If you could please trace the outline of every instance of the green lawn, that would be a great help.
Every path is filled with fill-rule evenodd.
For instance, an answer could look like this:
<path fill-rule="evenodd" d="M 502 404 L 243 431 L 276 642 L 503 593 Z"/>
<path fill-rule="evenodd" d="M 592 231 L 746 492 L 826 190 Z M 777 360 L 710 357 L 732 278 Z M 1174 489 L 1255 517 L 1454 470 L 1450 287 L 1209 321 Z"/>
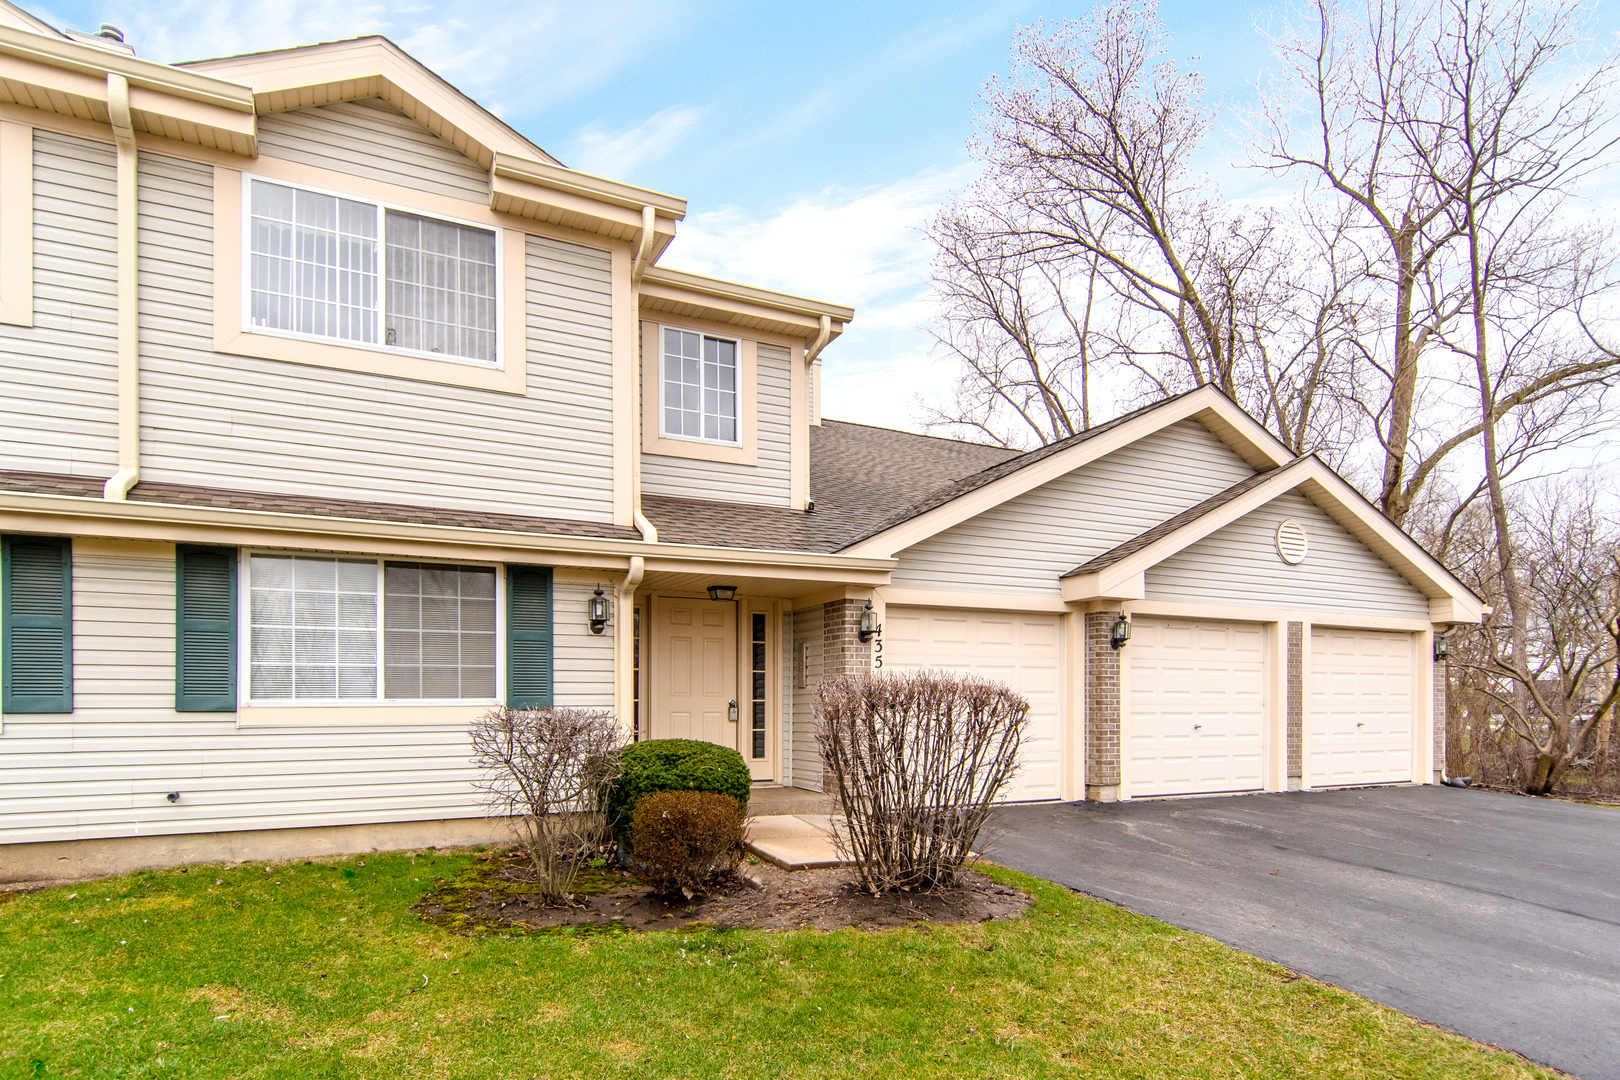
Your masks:
<path fill-rule="evenodd" d="M 991 872 L 1034 891 L 1036 902 L 1027 917 L 1010 923 L 876 932 L 684 932 L 458 936 L 422 922 L 407 909 L 435 882 L 467 867 L 470 855 L 421 853 L 299 863 L 147 872 L 0 901 L 0 1077 L 776 1077 L 988 1077 L 1547 1076 L 1543 1072 L 1200 937 L 1010 872 Z"/>

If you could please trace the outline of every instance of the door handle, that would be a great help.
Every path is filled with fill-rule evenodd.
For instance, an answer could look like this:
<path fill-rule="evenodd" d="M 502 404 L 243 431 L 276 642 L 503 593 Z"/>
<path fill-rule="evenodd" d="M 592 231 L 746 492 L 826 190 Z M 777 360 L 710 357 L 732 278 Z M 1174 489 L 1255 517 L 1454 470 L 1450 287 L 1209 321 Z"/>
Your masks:
<path fill-rule="evenodd" d="M 733 723 L 738 722 L 739 718 L 738 702 L 733 699 L 728 702 L 728 720 Z"/>

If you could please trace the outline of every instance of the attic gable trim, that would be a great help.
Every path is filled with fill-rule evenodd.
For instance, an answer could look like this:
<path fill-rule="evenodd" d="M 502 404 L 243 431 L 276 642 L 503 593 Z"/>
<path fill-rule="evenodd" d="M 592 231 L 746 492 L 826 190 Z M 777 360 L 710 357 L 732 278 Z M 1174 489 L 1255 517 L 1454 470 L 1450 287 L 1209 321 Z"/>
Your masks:
<path fill-rule="evenodd" d="M 1003 475 L 842 549 L 843 554 L 890 557 L 905 549 L 1182 420 L 1196 418 L 1230 446 L 1251 463 L 1276 468 L 1293 459 L 1284 446 L 1217 389 L 1207 385 L 1145 409 L 1116 426 L 1087 437 L 1076 437 L 1074 444 L 1021 466 L 1016 458 L 989 468 L 1009 470 Z M 1214 432 L 1208 417 L 1218 418 L 1225 433 Z"/>
<path fill-rule="evenodd" d="M 383 36 L 372 36 L 269 52 L 189 62 L 176 67 L 182 70 L 211 73 L 249 86 L 258 113 L 269 113 L 379 96 L 487 169 L 498 152 L 555 163 L 555 159 L 464 93 Z"/>

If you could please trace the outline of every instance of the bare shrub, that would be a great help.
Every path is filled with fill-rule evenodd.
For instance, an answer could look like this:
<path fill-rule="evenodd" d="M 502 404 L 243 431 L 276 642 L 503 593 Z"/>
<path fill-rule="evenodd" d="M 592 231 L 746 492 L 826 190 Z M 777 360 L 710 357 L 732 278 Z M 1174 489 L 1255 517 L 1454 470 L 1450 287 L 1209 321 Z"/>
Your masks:
<path fill-rule="evenodd" d="M 927 670 L 914 672 L 844 675 L 824 681 L 816 703 L 817 735 L 826 778 L 835 786 L 841 813 L 833 830 L 840 852 L 857 865 L 863 886 L 873 893 L 951 885 L 969 858 L 995 803 L 1013 778 L 1020 741 L 1027 724 L 1028 702 L 1005 685 L 972 675 Z"/>
<path fill-rule="evenodd" d="M 656 791 L 642 796 L 635 802 L 632 818 L 635 867 L 639 877 L 657 893 L 684 892 L 689 896 L 701 890 L 715 874 L 735 871 L 743 853 L 745 804 L 730 795 L 697 791 Z"/>
<path fill-rule="evenodd" d="M 568 708 L 522 709 L 500 707 L 485 714 L 472 724 L 473 765 L 483 774 L 473 783 L 486 793 L 490 815 L 509 819 L 536 872 L 543 901 L 558 902 L 568 898 L 578 866 L 602 843 L 605 836 L 605 794 L 618 773 L 621 736 L 611 712 Z"/>

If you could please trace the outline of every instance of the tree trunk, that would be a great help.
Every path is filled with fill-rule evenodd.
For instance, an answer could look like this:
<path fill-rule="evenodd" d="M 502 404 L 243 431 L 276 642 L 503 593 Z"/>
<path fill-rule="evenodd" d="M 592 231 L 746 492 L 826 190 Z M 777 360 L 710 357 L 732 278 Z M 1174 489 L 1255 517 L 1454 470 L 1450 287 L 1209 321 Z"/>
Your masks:
<path fill-rule="evenodd" d="M 1414 408 L 1418 366 L 1417 348 L 1412 325 L 1412 311 L 1416 289 L 1414 258 L 1415 225 L 1408 214 L 1392 238 L 1397 267 L 1397 283 L 1393 383 L 1390 394 L 1388 428 L 1385 434 L 1385 464 L 1380 506 L 1386 516 L 1398 526 L 1403 525 L 1413 495 L 1406 490 L 1405 466 Z"/>

